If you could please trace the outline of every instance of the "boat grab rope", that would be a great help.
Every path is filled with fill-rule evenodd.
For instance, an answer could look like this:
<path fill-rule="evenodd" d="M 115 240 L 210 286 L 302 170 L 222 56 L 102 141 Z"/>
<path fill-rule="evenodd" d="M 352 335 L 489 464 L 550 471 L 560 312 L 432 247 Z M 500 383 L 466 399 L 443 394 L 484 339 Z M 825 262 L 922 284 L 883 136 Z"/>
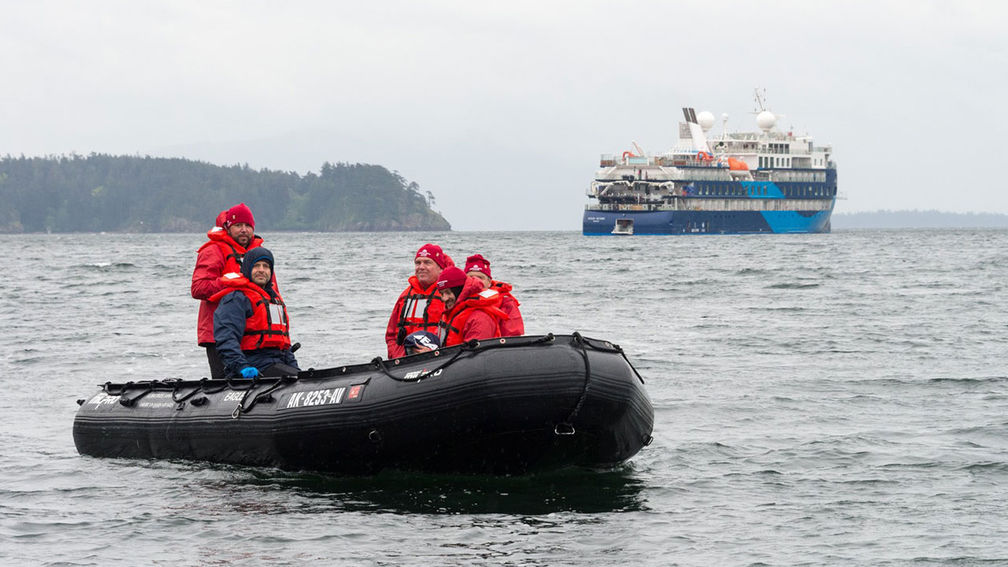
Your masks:
<path fill-rule="evenodd" d="M 580 347 L 579 351 L 585 363 L 585 373 L 584 386 L 577 402 L 572 410 L 565 420 L 557 424 L 554 428 L 554 433 L 559 436 L 574 435 L 575 433 L 573 422 L 586 400 L 590 383 L 591 373 L 589 358 L 587 352 L 587 342 L 579 332 L 572 333 L 573 341 L 576 345 Z"/>
<path fill-rule="evenodd" d="M 519 343 L 508 342 L 507 338 L 488 339 L 483 341 L 473 339 L 460 344 L 461 348 L 457 351 L 447 360 L 439 366 L 429 371 L 424 371 L 417 376 L 405 377 L 399 377 L 392 374 L 387 366 L 388 362 L 379 357 L 372 360 L 371 364 L 389 378 L 401 382 L 417 382 L 437 374 L 451 365 L 465 354 L 478 352 L 493 349 L 523 347 L 544 344 L 552 344 L 556 337 L 550 333 L 534 341 Z M 440 356 L 440 350 L 434 350 L 434 356 Z M 398 365 L 400 359 L 396 359 L 392 364 Z"/>
<path fill-rule="evenodd" d="M 126 396 L 125 393 L 130 387 L 134 385 L 134 382 L 128 382 L 124 385 L 122 385 L 118 394 L 114 394 L 108 390 L 113 386 L 110 382 L 106 382 L 104 388 L 109 395 L 118 395 L 120 404 L 125 407 L 133 407 L 136 403 L 138 401 L 153 391 L 154 391 L 154 384 L 159 381 L 154 380 L 146 384 L 147 388 L 131 398 Z"/>
<path fill-rule="evenodd" d="M 608 341 L 602 341 L 581 336 L 579 333 L 576 332 L 571 335 L 579 337 L 582 342 L 583 348 L 589 348 L 593 350 L 604 352 L 614 352 L 620 354 L 641 384 L 645 384 L 644 379 L 631 362 L 620 345 L 612 343 Z"/>
<path fill-rule="evenodd" d="M 270 386 L 254 396 L 248 406 L 244 405 L 246 400 L 253 389 L 254 385 L 250 386 L 245 392 L 232 414 L 232 419 L 238 419 L 241 414 L 249 412 L 258 402 L 262 401 L 266 402 L 273 401 L 272 393 L 280 388 L 296 381 L 297 376 L 283 376 L 278 379 Z M 254 383 L 258 379 L 252 379 Z"/>
<path fill-rule="evenodd" d="M 572 336 L 574 344 L 580 347 L 579 351 L 585 363 L 585 380 L 582 392 L 575 406 L 565 420 L 557 424 L 554 429 L 555 435 L 572 435 L 576 432 L 573 424 L 574 420 L 581 409 L 587 397 L 591 378 L 591 369 L 587 349 L 606 352 L 618 352 L 627 363 L 640 382 L 644 384 L 643 378 L 630 362 L 622 348 L 618 345 L 606 341 L 601 346 L 591 339 L 586 338 L 577 332 L 573 332 Z"/>
<path fill-rule="evenodd" d="M 194 406 L 201 406 L 207 403 L 207 395 L 212 395 L 228 389 L 244 392 L 231 417 L 236 419 L 242 414 L 249 412 L 257 403 L 273 401 L 272 393 L 279 389 L 297 381 L 299 377 L 292 375 L 287 375 L 280 377 L 258 377 L 251 380 L 232 378 L 217 380 L 202 379 L 195 384 L 178 379 L 151 380 L 137 383 L 132 381 L 120 384 L 107 382 L 102 385 L 102 391 L 110 396 L 118 396 L 120 404 L 125 407 L 133 407 L 140 400 L 154 391 L 170 391 L 172 401 L 176 403 L 176 410 L 183 410 L 187 401 Z M 258 392 L 248 400 L 259 385 L 269 384 L 266 388 Z M 139 393 L 127 397 L 127 391 L 140 389 Z M 191 390 L 182 395 L 184 388 L 192 386 Z M 205 395 L 198 397 L 193 397 L 200 393 Z M 219 382 L 219 386 L 211 387 Z"/>

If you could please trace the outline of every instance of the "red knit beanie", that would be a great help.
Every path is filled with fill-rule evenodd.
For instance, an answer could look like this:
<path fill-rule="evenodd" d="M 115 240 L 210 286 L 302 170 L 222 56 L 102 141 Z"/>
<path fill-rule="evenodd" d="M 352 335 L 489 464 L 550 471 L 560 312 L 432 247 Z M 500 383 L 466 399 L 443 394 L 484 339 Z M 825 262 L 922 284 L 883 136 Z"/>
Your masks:
<path fill-rule="evenodd" d="M 237 223 L 243 223 L 247 224 L 254 229 L 255 225 L 253 214 L 247 205 L 241 203 L 230 208 L 226 213 L 224 224 L 220 225 L 224 228 L 227 228 L 231 225 Z"/>
<path fill-rule="evenodd" d="M 474 254 L 467 258 L 464 272 L 467 274 L 474 271 L 482 273 L 488 278 L 492 278 L 490 270 L 490 262 L 479 254 Z"/>
<path fill-rule="evenodd" d="M 425 257 L 431 259 L 443 269 L 448 265 L 445 260 L 447 256 L 443 252 L 440 246 L 431 243 L 427 243 L 420 248 L 417 252 L 415 258 Z"/>
<path fill-rule="evenodd" d="M 437 282 L 437 289 L 440 291 L 446 289 L 461 287 L 465 285 L 467 278 L 466 274 L 461 270 L 455 266 L 451 266 L 442 270 Z"/>

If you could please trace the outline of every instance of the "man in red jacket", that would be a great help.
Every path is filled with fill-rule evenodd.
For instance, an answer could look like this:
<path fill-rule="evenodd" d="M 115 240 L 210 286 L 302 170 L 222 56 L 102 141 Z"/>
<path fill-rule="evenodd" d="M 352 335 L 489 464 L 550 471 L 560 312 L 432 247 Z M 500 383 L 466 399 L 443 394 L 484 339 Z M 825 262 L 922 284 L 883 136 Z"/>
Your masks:
<path fill-rule="evenodd" d="M 451 260 L 438 245 L 427 243 L 417 251 L 414 262 L 415 274 L 409 278 L 409 286 L 400 294 L 390 316 L 385 337 L 389 359 L 406 356 L 404 341 L 407 335 L 417 331 L 425 331 L 438 334 L 440 321 L 444 310 L 444 305 L 438 292 L 436 282 L 443 269 L 452 264 Z"/>
<path fill-rule="evenodd" d="M 475 254 L 467 258 L 464 270 L 467 276 L 474 277 L 482 282 L 485 289 L 493 289 L 501 295 L 500 309 L 508 315 L 507 319 L 500 322 L 501 337 L 520 336 L 524 334 L 524 325 L 518 302 L 511 293 L 513 288 L 510 284 L 492 279 L 489 261 L 479 254 Z"/>
<path fill-rule="evenodd" d="M 241 273 L 241 262 L 246 251 L 261 246 L 264 240 L 254 234 L 254 218 L 251 211 L 243 202 L 221 213 L 217 218 L 219 225 L 207 232 L 208 241 L 200 247 L 191 283 L 191 296 L 200 301 L 197 332 L 199 345 L 205 347 L 212 378 L 224 378 L 224 366 L 217 352 L 213 331 L 213 318 L 218 302 L 210 300 L 211 296 L 225 288 L 219 279 L 226 273 Z"/>

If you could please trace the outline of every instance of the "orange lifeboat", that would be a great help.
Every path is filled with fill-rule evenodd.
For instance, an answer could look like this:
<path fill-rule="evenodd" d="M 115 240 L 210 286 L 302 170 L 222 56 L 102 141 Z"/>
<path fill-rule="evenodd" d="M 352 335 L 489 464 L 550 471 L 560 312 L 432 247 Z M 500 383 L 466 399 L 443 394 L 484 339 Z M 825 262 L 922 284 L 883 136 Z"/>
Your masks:
<path fill-rule="evenodd" d="M 748 171 L 749 168 L 746 162 L 742 160 L 730 157 L 727 159 L 730 170 L 741 171 Z"/>

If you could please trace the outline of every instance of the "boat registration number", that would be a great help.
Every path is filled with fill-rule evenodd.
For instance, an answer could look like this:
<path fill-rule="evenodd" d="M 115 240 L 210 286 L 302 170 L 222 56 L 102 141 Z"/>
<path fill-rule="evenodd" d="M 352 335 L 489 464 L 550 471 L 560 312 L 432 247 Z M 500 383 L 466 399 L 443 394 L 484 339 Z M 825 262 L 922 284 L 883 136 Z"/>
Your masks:
<path fill-rule="evenodd" d="M 360 400 L 363 394 L 364 384 L 352 385 L 354 386 L 291 392 L 280 404 L 280 409 L 288 409 L 329 405 L 336 405 L 348 402 L 355 402 Z"/>

